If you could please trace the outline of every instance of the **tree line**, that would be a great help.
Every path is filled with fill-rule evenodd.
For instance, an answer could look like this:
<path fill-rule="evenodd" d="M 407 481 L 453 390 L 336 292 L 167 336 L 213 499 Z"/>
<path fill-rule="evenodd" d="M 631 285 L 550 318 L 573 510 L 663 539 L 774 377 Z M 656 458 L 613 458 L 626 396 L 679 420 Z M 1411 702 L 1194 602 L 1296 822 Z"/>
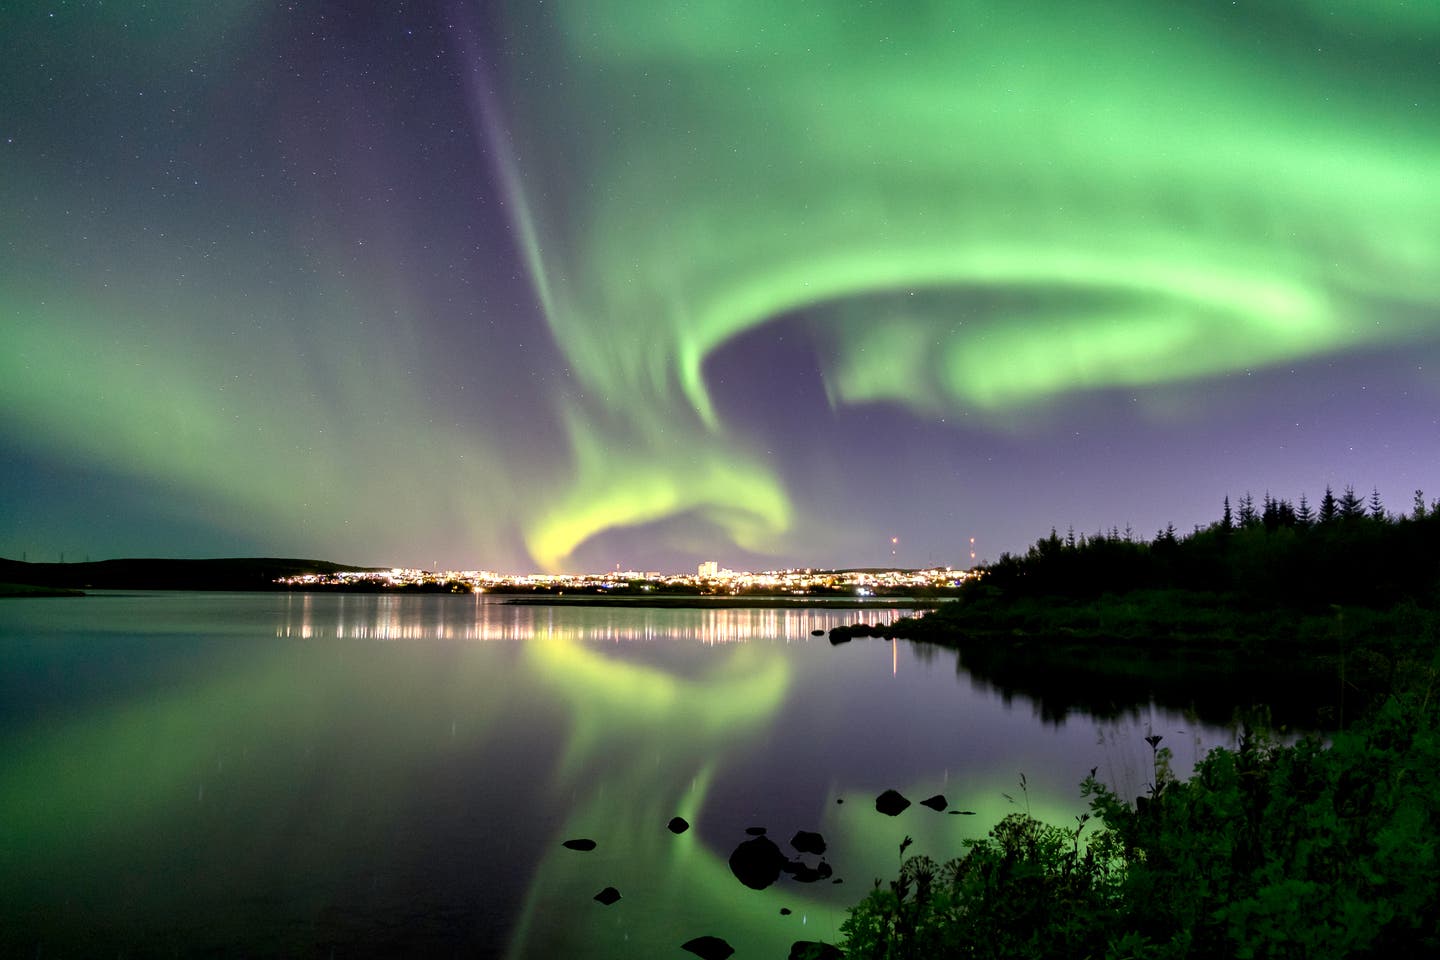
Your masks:
<path fill-rule="evenodd" d="M 1440 604 L 1440 501 L 1428 502 L 1418 489 L 1408 513 L 1389 513 L 1376 490 L 1364 498 L 1349 485 L 1338 495 L 1328 486 L 1317 506 L 1302 494 L 1297 502 L 1265 494 L 1258 504 L 1248 491 L 1233 506 L 1227 494 L 1218 520 L 1182 535 L 1170 524 L 1147 540 L 1117 528 L 1077 537 L 1072 528 L 1063 538 L 1054 528 L 1021 555 L 1003 553 L 972 586 L 971 590 L 1019 596 L 1051 595 L 1082 598 L 1139 589 L 1177 589 L 1226 593 L 1265 605 L 1322 606 L 1328 604 L 1388 605 L 1408 599 L 1428 605 Z"/>

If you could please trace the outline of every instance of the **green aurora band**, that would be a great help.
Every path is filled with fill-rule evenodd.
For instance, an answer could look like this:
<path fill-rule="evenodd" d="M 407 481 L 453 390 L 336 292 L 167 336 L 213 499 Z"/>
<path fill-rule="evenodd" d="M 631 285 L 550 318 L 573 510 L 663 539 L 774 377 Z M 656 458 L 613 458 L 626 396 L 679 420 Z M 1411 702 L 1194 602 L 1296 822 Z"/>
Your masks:
<path fill-rule="evenodd" d="M 586 392 L 564 406 L 575 452 L 571 491 L 551 499 L 525 530 L 532 556 L 553 567 L 602 530 L 688 512 L 706 516 L 747 549 L 775 548 L 795 512 L 778 475 L 716 415 L 705 360 L 743 332 L 798 313 L 814 326 L 831 404 L 896 403 L 922 414 L 966 413 L 997 426 L 1081 390 L 1151 387 L 1433 335 L 1419 310 L 1440 298 L 1440 134 L 1430 118 L 1439 14 L 1413 4 L 1273 4 L 1263 11 L 1112 2 L 1009 5 L 956 2 L 863 7 L 848 3 L 771 4 L 754 0 L 676 7 L 622 0 L 562 0 L 543 9 L 517 3 L 506 121 L 514 154 L 504 163 L 533 278 L 554 334 Z M 532 82 L 535 62 L 548 64 L 546 83 Z"/>
<path fill-rule="evenodd" d="M 0 265 L 0 438 L 82 488 L 138 490 L 144 514 L 296 556 L 322 552 L 356 562 L 425 562 L 446 552 L 498 566 L 569 568 L 605 533 L 645 524 L 648 541 L 723 556 L 723 540 L 758 555 L 813 550 L 825 536 L 855 552 L 835 505 L 792 488 L 777 452 L 727 412 L 727 388 L 707 377 L 707 364 L 762 326 L 795 323 L 809 339 L 834 410 L 878 404 L 996 434 L 1021 432 L 1087 394 L 1124 389 L 1147 411 L 1196 412 L 1222 377 L 1331 357 L 1433 344 L 1440 291 L 1440 161 L 1435 3 L 1281 0 L 1260 5 L 928 2 L 864 6 L 846 2 L 658 4 L 621 0 L 514 1 L 476 15 L 473 44 L 453 43 L 444 120 L 470 161 L 494 158 L 511 234 L 549 331 L 524 331 L 531 310 L 462 227 L 489 238 L 493 208 L 436 203 L 465 188 L 416 161 L 415 100 L 351 91 L 358 65 L 337 53 L 303 76 L 281 75 L 275 51 L 304 50 L 286 13 L 246 0 L 199 7 L 168 1 L 79 10 L 22 1 L 0 13 L 0 36 L 13 37 L 0 77 L 19 108 L 0 189 L 7 252 Z M 131 503 L 99 497 L 91 513 L 15 524 L 6 553 L 105 548 L 90 528 L 127 525 Z"/>

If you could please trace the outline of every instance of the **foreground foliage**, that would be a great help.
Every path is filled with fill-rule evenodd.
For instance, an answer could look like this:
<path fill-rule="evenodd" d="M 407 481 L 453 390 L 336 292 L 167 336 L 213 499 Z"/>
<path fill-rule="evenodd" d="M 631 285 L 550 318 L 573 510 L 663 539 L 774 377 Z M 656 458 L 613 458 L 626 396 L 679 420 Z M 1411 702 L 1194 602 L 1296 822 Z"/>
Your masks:
<path fill-rule="evenodd" d="M 1440 726 L 1430 670 L 1426 689 L 1385 702 L 1363 723 L 1333 736 L 1328 746 L 1310 738 L 1288 746 L 1248 733 L 1234 749 L 1212 750 L 1186 782 L 1168 774 L 1168 753 L 1154 737 L 1155 776 L 1149 792 L 1132 806 L 1092 777 L 1082 786 L 1092 809 L 1067 830 L 1018 814 L 1009 816 L 959 858 L 942 866 L 924 855 L 906 860 L 897 879 L 876 889 L 855 908 L 843 928 L 851 958 L 1170 958 L 1193 957 L 1295 958 L 1440 956 L 1440 847 Z M 1095 820 L 1103 827 L 1081 836 Z"/>

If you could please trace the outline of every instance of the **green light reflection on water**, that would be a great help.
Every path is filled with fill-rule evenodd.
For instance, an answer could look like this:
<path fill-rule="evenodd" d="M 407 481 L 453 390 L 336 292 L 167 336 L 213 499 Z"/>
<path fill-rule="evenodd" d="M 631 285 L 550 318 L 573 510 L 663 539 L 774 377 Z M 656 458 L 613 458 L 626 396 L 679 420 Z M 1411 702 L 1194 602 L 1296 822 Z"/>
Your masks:
<path fill-rule="evenodd" d="M 888 683 L 897 649 L 859 643 L 833 653 L 822 639 L 803 649 L 778 639 L 818 623 L 816 611 L 671 611 L 643 614 L 534 610 L 529 620 L 462 598 L 388 602 L 350 599 L 344 603 L 299 601 L 261 620 L 274 637 L 183 632 L 183 615 L 170 632 L 116 638 L 97 633 L 64 655 L 172 661 L 198 646 L 191 668 L 125 692 L 0 728 L 0 889 L 31 900 L 64 889 L 109 911 L 131 909 L 138 940 L 155 946 L 160 915 L 189 920 L 219 911 L 237 937 L 276 921 L 269 909 L 226 898 L 277 896 L 285 913 L 304 924 L 326 914 L 352 876 L 425 865 L 430 852 L 462 848 L 452 826 L 516 837 L 513 849 L 495 839 L 487 851 L 513 850 L 513 859 L 458 865 L 481 884 L 509 876 L 523 889 L 508 956 L 639 956 L 665 954 L 690 936 L 713 932 L 753 955 L 783 955 L 794 939 L 835 939 L 847 905 L 865 894 L 874 875 L 893 873 L 902 836 L 914 837 L 910 851 L 945 859 L 1023 803 L 1039 818 L 1065 825 L 1082 808 L 1074 789 L 1017 791 L 1010 755 L 956 769 L 954 786 L 924 776 L 876 786 L 861 758 L 819 783 L 738 782 L 751 758 L 775 752 L 787 710 L 809 706 L 828 730 L 845 684 L 880 669 Z M 773 809 L 771 794 L 798 791 L 845 885 L 800 886 L 786 878 L 764 892 L 745 889 L 729 872 L 727 856 L 738 841 L 714 828 L 739 790 L 758 812 Z M 475 808 L 434 835 L 405 835 L 402 826 L 445 806 L 435 795 L 456 791 L 455 806 Z M 875 814 L 872 796 L 885 786 L 897 787 L 917 804 L 896 820 Z M 195 882 L 183 889 L 133 875 L 138 863 L 173 867 Z M 512 639 L 477 643 L 443 641 L 476 618 Z M 917 803 L 940 788 L 975 816 L 935 815 Z M 6 667 L 43 653 L 39 635 L 10 648 Z M 932 692 L 966 699 L 939 660 Z M 599 849 L 580 855 L 559 845 L 574 835 L 595 838 Z M 607 909 L 590 898 L 612 884 L 625 899 Z M 430 845 L 418 851 L 386 846 L 397 835 Z M 678 837 L 664 827 L 677 814 L 695 825 Z M 958 758 L 983 730 L 951 738 Z M 982 701 L 966 716 L 981 724 L 995 712 Z M 629 641 L 601 640 L 595 621 Z M 425 884 L 446 882 L 439 871 L 421 874 Z M 902 667 L 922 667 L 906 647 Z M 947 736 L 918 726 L 915 738 Z"/>

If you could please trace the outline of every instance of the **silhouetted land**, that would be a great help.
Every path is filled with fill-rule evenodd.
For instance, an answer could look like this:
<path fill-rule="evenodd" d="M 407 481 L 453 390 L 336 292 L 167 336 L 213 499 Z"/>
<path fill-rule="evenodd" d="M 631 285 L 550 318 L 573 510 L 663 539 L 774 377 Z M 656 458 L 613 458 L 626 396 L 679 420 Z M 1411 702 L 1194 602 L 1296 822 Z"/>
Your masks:
<path fill-rule="evenodd" d="M 1019 556 L 1006 554 L 960 589 L 960 598 L 923 617 L 902 619 L 879 634 L 959 648 L 963 667 L 1007 691 L 1033 695 L 1062 714 L 1068 705 L 1103 708 L 1107 702 L 1157 700 L 1191 710 L 1208 700 L 1204 715 L 1212 721 L 1227 695 L 1238 702 L 1252 697 L 1284 714 L 1285 722 L 1329 726 L 1404 685 L 1405 678 L 1434 659 L 1440 634 L 1440 513 L 1420 499 L 1409 516 L 1387 515 L 1374 497 L 1368 505 L 1348 490 L 1340 499 L 1327 492 L 1320 511 L 1267 498 L 1260 510 L 1244 499 L 1236 516 L 1227 501 L 1221 520 L 1181 537 L 1168 528 L 1149 541 L 1115 531 L 1079 537 L 1052 532 Z"/>
<path fill-rule="evenodd" d="M 223 590 L 253 591 L 278 589 L 274 581 L 279 577 L 370 570 L 319 560 L 276 558 L 167 559 L 142 558 L 76 563 L 37 563 L 0 559 L 0 582 L 53 588 L 86 589 Z"/>
<path fill-rule="evenodd" d="M 0 598 L 13 597 L 76 597 L 84 595 L 82 591 L 64 588 L 0 582 Z"/>
<path fill-rule="evenodd" d="M 868 895 L 842 927 L 851 958 L 1121 956 L 1160 958 L 1228 956 L 1382 957 L 1436 955 L 1440 948 L 1440 915 L 1433 907 L 1440 871 L 1433 841 L 1440 819 L 1440 515 L 1417 491 L 1412 513 L 1397 517 L 1348 490 L 1338 499 L 1328 490 L 1318 510 L 1266 497 L 1259 511 L 1247 495 L 1236 516 L 1227 499 L 1222 520 L 1182 538 L 1169 528 L 1149 542 L 1113 531 L 1079 538 L 1051 533 L 1022 556 L 1003 556 L 954 603 L 887 627 L 851 630 L 959 648 L 960 667 L 1006 691 L 1034 697 L 1049 716 L 1077 707 L 1102 713 L 1152 698 L 1223 722 L 1225 710 L 1251 705 L 1331 732 L 1282 744 L 1248 722 L 1236 748 L 1212 751 L 1187 782 L 1171 776 L 1162 736 L 1148 737 L 1155 769 L 1147 794 L 1128 802 L 1092 775 L 1081 785 L 1090 811 L 1061 826 L 1013 813 L 974 845 L 906 860 L 897 878 Z"/>

